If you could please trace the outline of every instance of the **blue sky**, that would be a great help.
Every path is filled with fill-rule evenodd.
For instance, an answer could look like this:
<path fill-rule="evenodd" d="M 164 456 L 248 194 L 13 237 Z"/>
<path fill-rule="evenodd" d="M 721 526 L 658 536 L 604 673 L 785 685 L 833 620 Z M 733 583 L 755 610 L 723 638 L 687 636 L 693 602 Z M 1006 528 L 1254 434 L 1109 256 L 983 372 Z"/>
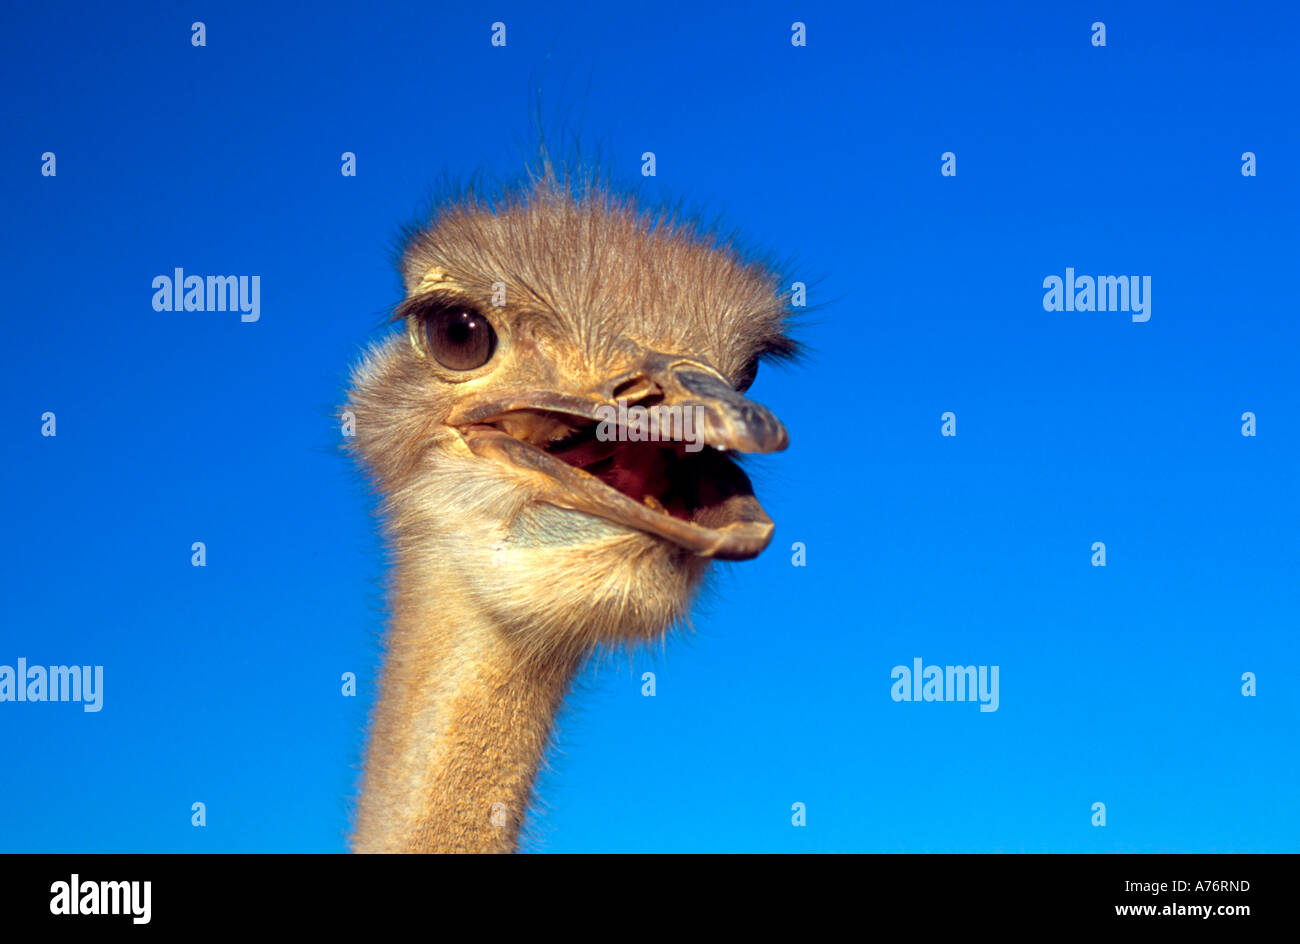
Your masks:
<path fill-rule="evenodd" d="M 707 207 L 814 286 L 801 336 L 813 353 L 802 367 L 763 370 L 753 390 L 791 429 L 791 450 L 760 462 L 755 482 L 778 532 L 759 560 L 720 567 L 689 639 L 584 673 L 562 718 L 529 844 L 540 851 L 1300 851 L 1300 725 L 1297 249 L 1296 8 L 1287 4 L 751 4 L 717 13 L 697 4 L 611 9 L 603 4 L 293 6 L 53 3 L 9 9 L 0 35 L 2 236 L 9 333 L 0 400 L 7 446 L 0 479 L 11 497 L 0 586 L 0 664 L 104 664 L 104 708 L 0 702 L 0 849 L 7 851 L 342 851 L 383 625 L 382 555 L 360 479 L 339 454 L 332 418 L 350 366 L 400 292 L 388 250 L 441 176 L 518 170 L 538 87 L 550 122 L 573 125 L 651 200 L 667 195 Z M 153 311 L 151 280 L 173 270 L 261 275 L 261 316 Z M 1120 312 L 1044 312 L 1042 279 L 1066 271 L 1152 277 L 1152 319 L 1139 325 Z M 892 702 L 890 669 L 924 662 L 1000 666 L 1000 705 Z M 340 697 L 344 671 L 362 679 L 360 698 Z M 638 177 L 643 151 L 657 153 L 657 179 Z M 790 46 L 791 21 L 807 22 L 808 47 Z M 507 23 L 507 47 L 488 44 L 492 20 Z M 207 543 L 207 567 L 190 567 L 191 542 Z M 357 177 L 339 175 L 341 152 L 357 154 Z M 657 672 L 657 696 L 641 697 L 641 672 Z M 207 23 L 207 47 L 189 44 L 194 19 Z M 944 411 L 957 414 L 957 437 L 939 436 Z M 192 802 L 206 803 L 208 826 L 190 826 Z M 1258 177 L 1242 177 L 1242 152 L 1257 154 Z M 57 437 L 39 435 L 44 411 L 56 412 Z M 942 152 L 956 153 L 957 176 L 940 176 Z M 1090 566 L 1094 541 L 1107 544 L 1107 567 Z M 40 175 L 43 152 L 56 153 L 57 177 Z M 1258 436 L 1240 435 L 1244 411 L 1256 413 Z M 791 826 L 792 803 L 807 804 L 807 826 Z M 807 567 L 791 566 L 793 542 L 807 545 Z M 1090 45 L 1095 20 L 1106 22 L 1107 46 Z M 1092 803 L 1106 803 L 1107 826 L 1091 826 Z M 1258 674 L 1258 696 L 1240 693 L 1246 671 Z"/>

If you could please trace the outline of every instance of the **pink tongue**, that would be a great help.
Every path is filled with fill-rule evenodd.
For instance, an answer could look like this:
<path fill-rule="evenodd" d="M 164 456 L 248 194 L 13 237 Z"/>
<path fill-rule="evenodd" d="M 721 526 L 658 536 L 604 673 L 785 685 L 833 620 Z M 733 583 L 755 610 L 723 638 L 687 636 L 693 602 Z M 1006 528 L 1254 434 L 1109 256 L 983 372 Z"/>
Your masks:
<path fill-rule="evenodd" d="M 575 445 L 564 449 L 553 450 L 552 455 L 572 465 L 583 468 L 603 459 L 618 451 L 623 444 L 616 441 L 585 440 Z"/>
<path fill-rule="evenodd" d="M 668 472 L 669 466 L 658 445 L 649 445 L 636 448 L 624 448 L 613 456 L 607 468 L 602 469 L 598 474 L 602 481 L 636 501 L 643 503 L 648 494 L 660 501 L 668 491 L 671 483 Z"/>

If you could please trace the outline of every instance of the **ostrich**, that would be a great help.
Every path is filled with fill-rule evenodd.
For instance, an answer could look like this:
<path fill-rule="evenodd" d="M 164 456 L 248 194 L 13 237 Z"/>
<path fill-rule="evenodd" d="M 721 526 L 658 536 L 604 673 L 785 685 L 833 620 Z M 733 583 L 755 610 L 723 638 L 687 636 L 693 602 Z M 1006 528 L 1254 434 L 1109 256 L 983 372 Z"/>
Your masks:
<path fill-rule="evenodd" d="M 683 619 L 711 560 L 751 559 L 765 549 L 774 528 L 729 452 L 764 453 L 786 448 L 787 431 L 771 412 L 744 396 L 762 359 L 791 356 L 786 300 L 771 269 L 673 214 L 647 212 L 594 176 L 557 172 L 548 162 L 518 185 L 490 197 L 468 193 L 443 203 L 428 225 L 407 231 L 399 261 L 406 296 L 393 315 L 406 329 L 369 349 L 353 371 L 348 407 L 355 417 L 354 451 L 378 492 L 392 561 L 389 622 L 378 702 L 373 713 L 352 843 L 357 852 L 514 852 L 556 713 L 576 672 L 595 649 L 657 640 Z M 619 405 L 643 408 L 641 423 L 601 423 Z M 644 417 L 661 419 L 658 440 L 647 437 Z"/>

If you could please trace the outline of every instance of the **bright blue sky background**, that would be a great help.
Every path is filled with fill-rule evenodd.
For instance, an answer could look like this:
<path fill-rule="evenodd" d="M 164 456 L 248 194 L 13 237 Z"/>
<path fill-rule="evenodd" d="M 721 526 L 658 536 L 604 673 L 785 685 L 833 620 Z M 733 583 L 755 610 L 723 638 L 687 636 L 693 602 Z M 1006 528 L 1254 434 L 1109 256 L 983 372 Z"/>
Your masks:
<path fill-rule="evenodd" d="M 799 4 L 732 6 L 502 3 L 483 13 L 469 5 L 27 4 L 7 6 L 0 32 L 5 366 L 0 375 L 8 511 L 0 580 L 0 662 L 104 664 L 105 710 L 89 715 L 75 705 L 0 704 L 0 851 L 342 851 L 382 626 L 381 557 L 361 483 L 337 451 L 332 419 L 349 366 L 398 292 L 388 245 L 442 173 L 515 172 L 539 80 L 548 113 L 568 117 L 634 181 L 643 150 L 659 155 L 650 189 L 706 204 L 758 244 L 801 261 L 788 277 L 815 280 L 806 367 L 763 371 L 753 393 L 787 421 L 793 447 L 760 466 L 758 492 L 779 526 L 773 547 L 757 561 L 723 568 L 690 640 L 584 677 L 562 724 L 533 845 L 551 851 L 1300 851 L 1300 753 L 1297 239 L 1296 7 L 1291 4 Z M 1001 709 L 890 701 L 890 668 L 919 656 L 928 663 L 1001 665 Z M 262 276 L 261 322 L 227 313 L 154 313 L 150 280 L 174 268 Z M 1150 274 L 1153 316 L 1043 312 L 1041 281 L 1069 266 L 1088 274 Z M 365 682 L 362 698 L 341 698 L 339 674 L 352 670 Z M 957 412 L 958 438 L 940 438 L 940 413 Z M 489 46 L 490 22 L 507 22 L 508 47 Z M 789 45 L 794 19 L 808 22 L 808 48 Z M 58 438 L 38 435 L 43 411 L 58 413 Z M 1259 697 L 1241 697 L 1242 672 L 1259 673 Z M 1090 567 L 1091 542 L 1107 542 L 1108 567 Z M 190 46 L 192 20 L 207 22 L 208 47 Z M 208 567 L 189 566 L 194 540 L 208 543 Z M 341 177 L 339 155 L 357 153 L 359 177 Z M 639 695 L 644 669 L 658 672 L 657 697 Z M 791 567 L 791 542 L 807 542 L 808 567 Z M 958 177 L 939 176 L 944 150 L 957 152 Z M 1257 438 L 1239 435 L 1244 410 L 1259 415 Z M 1239 174 L 1244 150 L 1258 154 L 1258 178 Z M 189 825 L 194 800 L 208 804 L 208 827 Z M 1088 42 L 1095 19 L 1107 22 L 1107 48 Z M 1108 826 L 1090 826 L 1092 802 L 1107 803 Z M 38 173 L 45 150 L 57 153 L 57 178 Z M 789 825 L 794 801 L 807 803 L 807 827 Z"/>

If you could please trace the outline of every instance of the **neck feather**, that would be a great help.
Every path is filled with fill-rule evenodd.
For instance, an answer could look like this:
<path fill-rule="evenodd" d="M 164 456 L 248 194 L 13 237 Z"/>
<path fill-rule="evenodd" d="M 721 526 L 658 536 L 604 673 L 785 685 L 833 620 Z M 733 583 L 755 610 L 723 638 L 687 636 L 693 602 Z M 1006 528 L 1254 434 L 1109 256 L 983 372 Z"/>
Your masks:
<path fill-rule="evenodd" d="M 529 658 L 475 608 L 462 592 L 426 591 L 427 583 L 407 589 L 399 573 L 393 620 L 388 633 L 379 700 L 373 718 L 353 846 L 356 852 L 513 852 L 551 732 L 553 720 L 579 664 L 579 654 Z"/>

